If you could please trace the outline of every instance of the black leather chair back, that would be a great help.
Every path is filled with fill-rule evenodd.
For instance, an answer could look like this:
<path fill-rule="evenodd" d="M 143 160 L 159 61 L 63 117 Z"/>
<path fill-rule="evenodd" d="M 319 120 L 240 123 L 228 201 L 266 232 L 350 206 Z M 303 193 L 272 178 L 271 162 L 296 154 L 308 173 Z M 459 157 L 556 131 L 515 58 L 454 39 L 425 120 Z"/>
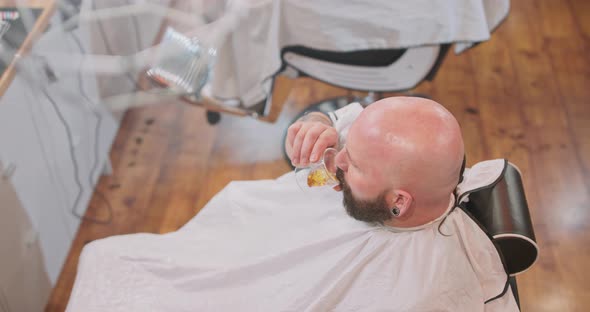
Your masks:
<path fill-rule="evenodd" d="M 520 173 L 516 167 L 508 163 L 502 179 L 492 186 L 475 192 L 469 195 L 469 200 L 466 204 L 466 209 L 480 224 L 492 238 L 502 254 L 509 274 L 516 275 L 531 267 L 538 257 L 538 250 Z"/>

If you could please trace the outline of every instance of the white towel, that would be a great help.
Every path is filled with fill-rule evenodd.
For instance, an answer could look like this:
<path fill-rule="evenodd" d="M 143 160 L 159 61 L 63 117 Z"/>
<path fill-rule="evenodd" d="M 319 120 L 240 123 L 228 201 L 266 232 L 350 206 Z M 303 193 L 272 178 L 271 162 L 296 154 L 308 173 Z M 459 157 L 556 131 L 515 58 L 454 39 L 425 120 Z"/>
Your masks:
<path fill-rule="evenodd" d="M 239 8 L 227 10 L 239 15 L 237 27 L 220 40 L 219 53 L 212 86 L 213 94 L 222 98 L 241 98 L 246 105 L 251 105 L 265 98 L 270 90 L 272 77 L 281 67 L 281 49 L 287 46 L 300 45 L 320 50 L 341 51 L 410 47 L 442 43 L 459 43 L 454 47 L 457 54 L 475 43 L 490 39 L 490 32 L 502 21 L 509 11 L 509 0 L 377 0 L 367 1 L 353 0 L 349 1 L 331 0 L 324 1 L 306 0 L 251 0 L 246 1 L 234 1 Z"/>

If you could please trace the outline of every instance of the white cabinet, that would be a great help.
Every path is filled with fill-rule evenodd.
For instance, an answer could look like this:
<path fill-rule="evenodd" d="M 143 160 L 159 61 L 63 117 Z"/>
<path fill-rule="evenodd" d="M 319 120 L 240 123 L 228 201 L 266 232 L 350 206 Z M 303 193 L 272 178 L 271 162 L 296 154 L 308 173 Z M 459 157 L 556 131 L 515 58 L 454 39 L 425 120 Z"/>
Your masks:
<path fill-rule="evenodd" d="M 12 180 L 17 193 L 35 228 L 38 233 L 47 271 L 52 282 L 56 281 L 80 222 L 72 211 L 80 215 L 84 214 L 95 184 L 107 160 L 111 144 L 117 130 L 117 124 L 108 112 L 100 109 L 100 99 L 97 91 L 96 78 L 90 75 L 82 76 L 84 92 L 80 92 L 77 75 L 57 75 L 58 80 L 50 85 L 44 93 L 27 75 L 17 74 L 10 86 L 0 100 L 0 159 L 7 167 L 10 163 L 16 167 Z M 72 51 L 72 45 L 61 41 L 57 38 L 42 38 L 33 50 L 53 49 L 65 52 Z M 101 121 L 97 127 L 99 117 Z"/>
<path fill-rule="evenodd" d="M 95 2 L 103 7 L 94 7 L 91 1 L 82 1 L 82 10 L 86 13 L 107 7 L 127 5 L 126 12 L 137 11 L 142 13 L 135 16 L 124 16 L 98 21 L 86 18 L 91 21 L 66 31 L 60 27 L 57 13 L 52 19 L 53 26 L 34 45 L 29 55 L 43 56 L 32 71 L 18 73 L 0 100 L 0 159 L 6 166 L 15 165 L 16 169 L 11 179 L 17 194 L 38 236 L 50 282 L 55 283 L 80 223 L 75 214 L 84 214 L 98 178 L 108 160 L 109 150 L 118 128 L 118 122 L 101 105 L 106 96 L 132 92 L 136 85 L 130 79 L 134 75 L 120 75 L 116 77 L 98 77 L 92 73 L 78 73 L 70 68 L 77 69 L 76 58 L 65 60 L 75 65 L 66 70 L 60 66 L 53 56 L 77 54 L 107 54 L 130 55 L 152 46 L 161 28 L 165 12 L 152 4 L 122 0 Z M 189 12 L 182 12 L 187 20 L 193 20 Z M 165 4 L 167 0 L 153 2 Z M 44 68 L 44 61 L 50 66 Z"/>
<path fill-rule="evenodd" d="M 26 213 L 19 201 L 9 178 L 0 177 L 0 223 L 0 252 L 2 259 L 0 270 L 0 305 L 2 311 L 42 311 L 51 290 L 50 283 L 45 271 L 37 234 Z M 0 172 L 2 169 L 2 163 L 0 163 Z"/>

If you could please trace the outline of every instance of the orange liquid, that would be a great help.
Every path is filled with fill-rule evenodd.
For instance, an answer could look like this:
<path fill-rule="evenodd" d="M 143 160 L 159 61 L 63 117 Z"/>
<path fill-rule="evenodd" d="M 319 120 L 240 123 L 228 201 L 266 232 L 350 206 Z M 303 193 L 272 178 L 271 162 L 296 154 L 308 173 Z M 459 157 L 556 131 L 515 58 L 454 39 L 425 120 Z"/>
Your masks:
<path fill-rule="evenodd" d="M 307 183 L 309 187 L 323 186 L 327 184 L 332 178 L 331 177 L 327 171 L 323 169 L 316 169 L 309 174 L 307 178 Z"/>

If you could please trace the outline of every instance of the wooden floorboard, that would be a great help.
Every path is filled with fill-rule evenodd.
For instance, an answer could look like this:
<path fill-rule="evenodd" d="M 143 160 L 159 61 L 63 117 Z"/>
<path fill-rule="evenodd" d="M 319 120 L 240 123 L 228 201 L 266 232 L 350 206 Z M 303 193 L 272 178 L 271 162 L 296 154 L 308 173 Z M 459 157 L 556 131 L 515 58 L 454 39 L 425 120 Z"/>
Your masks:
<path fill-rule="evenodd" d="M 449 53 L 434 81 L 422 83 L 411 92 L 426 94 L 446 106 L 457 118 L 462 126 L 469 165 L 490 158 L 506 158 L 520 167 L 541 253 L 535 267 L 517 277 L 523 311 L 587 311 L 590 301 L 588 289 L 590 253 L 590 89 L 590 3 L 583 0 L 555 1 L 511 0 L 511 13 L 494 33 L 491 39 L 460 55 Z M 218 126 L 207 125 L 203 109 L 179 103 L 167 103 L 129 111 L 124 118 L 111 153 L 114 175 L 102 177 L 87 212 L 87 217 L 102 219 L 109 217 L 109 206 L 100 195 L 104 195 L 113 210 L 112 222 L 105 226 L 84 220 L 78 232 L 46 310 L 61 311 L 65 309 L 75 277 L 78 258 L 86 242 L 114 235 L 142 232 L 163 233 L 175 231 L 196 215 L 211 198 L 231 181 L 275 178 L 291 169 L 283 159 L 282 140 L 287 125 L 302 108 L 324 98 L 353 94 L 349 91 L 306 78 L 296 80 L 283 107 L 272 124 L 233 116 L 223 116 Z"/>

